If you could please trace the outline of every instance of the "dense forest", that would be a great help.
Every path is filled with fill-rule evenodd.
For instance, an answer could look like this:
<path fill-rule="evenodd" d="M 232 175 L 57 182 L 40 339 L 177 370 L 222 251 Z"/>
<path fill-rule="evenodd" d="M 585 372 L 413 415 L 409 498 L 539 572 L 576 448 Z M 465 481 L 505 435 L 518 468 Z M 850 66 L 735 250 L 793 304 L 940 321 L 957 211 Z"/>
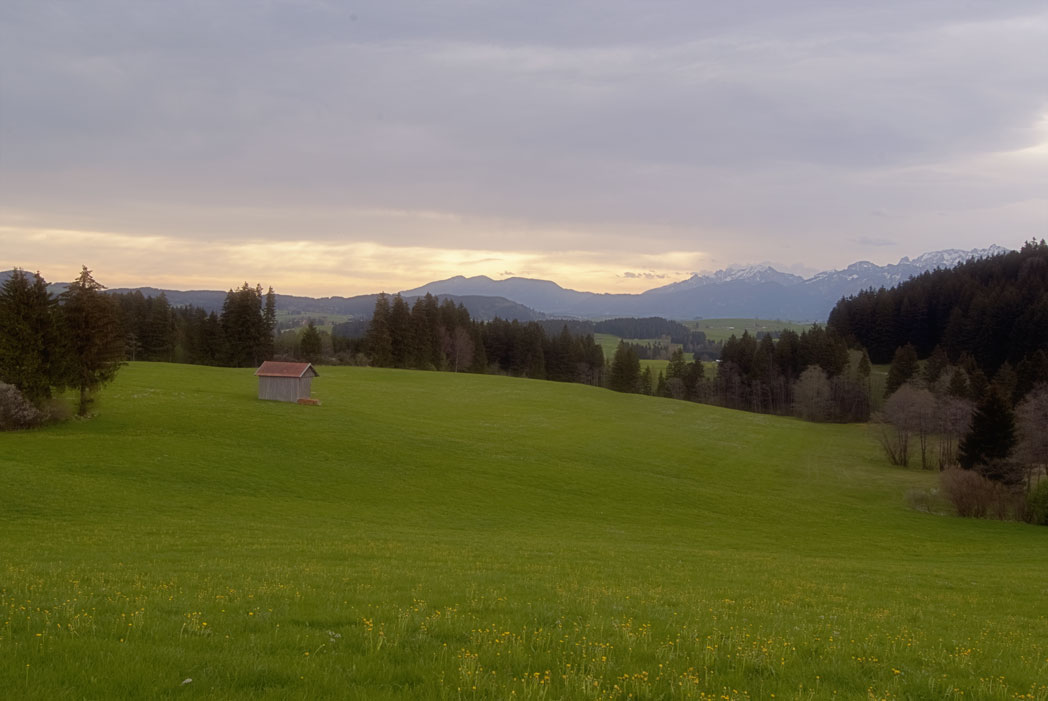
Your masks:
<path fill-rule="evenodd" d="M 172 307 L 163 293 L 153 297 L 146 297 L 139 291 L 106 295 L 116 302 L 129 360 L 160 361 L 235 367 L 256 367 L 274 354 L 274 333 L 276 326 L 275 296 L 271 287 L 264 295 L 260 284 L 252 288 L 245 282 L 241 287 L 227 291 L 221 314 L 211 313 L 194 306 Z"/>
<path fill-rule="evenodd" d="M 766 334 L 758 340 L 746 332 L 739 338 L 732 336 L 724 345 L 716 379 L 716 395 L 720 405 L 762 413 L 793 414 L 812 420 L 865 421 L 870 414 L 870 360 L 863 350 L 851 354 L 846 343 L 838 334 L 816 325 L 799 334 L 791 330 L 783 330 L 777 342 Z"/>
<path fill-rule="evenodd" d="M 369 364 L 384 367 L 479 372 L 494 372 L 537 379 L 602 384 L 605 362 L 603 352 L 590 335 L 575 335 L 564 326 L 558 334 L 548 334 L 539 323 L 498 320 L 475 322 L 464 307 L 447 300 L 439 303 L 434 296 L 427 294 L 410 305 L 399 295 L 380 295 L 363 338 L 344 340 L 338 344 L 365 356 Z"/>
<path fill-rule="evenodd" d="M 987 376 L 993 376 L 1006 362 L 1013 368 L 1035 361 L 1034 356 L 1048 347 L 1048 245 L 1042 240 L 1028 242 L 1019 251 L 967 262 L 951 269 L 940 269 L 919 275 L 891 289 L 868 290 L 840 301 L 829 315 L 828 326 L 855 345 L 865 347 L 873 363 L 890 363 L 897 348 L 911 344 L 920 359 L 930 357 L 938 346 L 952 362 L 959 362 L 966 353 Z"/>

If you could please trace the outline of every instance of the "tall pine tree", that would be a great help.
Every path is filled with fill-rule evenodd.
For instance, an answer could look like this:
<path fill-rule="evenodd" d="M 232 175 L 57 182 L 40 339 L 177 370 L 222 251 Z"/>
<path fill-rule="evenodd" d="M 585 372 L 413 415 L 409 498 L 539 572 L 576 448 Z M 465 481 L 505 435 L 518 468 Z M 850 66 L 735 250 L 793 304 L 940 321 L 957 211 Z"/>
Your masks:
<path fill-rule="evenodd" d="M 117 307 L 114 301 L 102 293 L 104 286 L 94 280 L 90 271 L 84 266 L 80 275 L 60 297 L 61 312 L 68 348 L 68 384 L 79 392 L 78 415 L 85 416 L 92 401 L 92 394 L 114 378 L 125 357 L 125 346 L 118 319 Z"/>
<path fill-rule="evenodd" d="M 56 321 L 55 302 L 50 296 L 45 282 L 37 272 L 31 279 L 21 270 L 17 268 L 0 290 L 0 381 L 13 385 L 31 402 L 38 405 L 51 396 L 52 387 L 62 384 L 61 341 Z"/>
<path fill-rule="evenodd" d="M 964 469 L 973 469 L 990 465 L 993 461 L 1006 460 L 1010 455 L 1016 442 L 1014 413 L 1002 390 L 994 385 L 990 385 L 973 414 L 970 429 L 959 445 L 959 462 Z"/>

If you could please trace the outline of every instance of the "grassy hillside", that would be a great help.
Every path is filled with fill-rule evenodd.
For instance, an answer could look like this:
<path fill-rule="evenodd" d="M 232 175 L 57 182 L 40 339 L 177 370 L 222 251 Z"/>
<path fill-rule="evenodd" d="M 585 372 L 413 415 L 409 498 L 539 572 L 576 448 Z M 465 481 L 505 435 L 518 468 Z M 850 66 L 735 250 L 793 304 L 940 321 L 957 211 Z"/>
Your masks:
<path fill-rule="evenodd" d="M 904 493 L 935 478 L 883 465 L 863 426 L 822 426 L 580 386 L 493 377 L 326 367 L 314 384 L 321 408 L 256 401 L 251 371 L 133 363 L 103 396 L 96 419 L 0 438 L 0 686 L 8 696 L 34 698 L 630 698 L 1048 698 L 1048 528 L 924 515 L 905 508 Z"/>

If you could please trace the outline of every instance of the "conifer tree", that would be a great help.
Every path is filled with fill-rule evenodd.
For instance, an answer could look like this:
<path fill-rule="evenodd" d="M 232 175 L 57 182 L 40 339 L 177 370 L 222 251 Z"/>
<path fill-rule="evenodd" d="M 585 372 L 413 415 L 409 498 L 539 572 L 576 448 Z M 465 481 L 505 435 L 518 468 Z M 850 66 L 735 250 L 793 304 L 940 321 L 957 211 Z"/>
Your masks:
<path fill-rule="evenodd" d="M 124 341 L 119 325 L 116 304 L 102 292 L 104 286 L 94 280 L 90 271 L 84 266 L 80 275 L 60 297 L 61 311 L 64 330 L 67 335 L 68 353 L 67 380 L 69 385 L 79 391 L 78 414 L 85 417 L 92 400 L 92 394 L 114 378 L 123 361 L 125 352 Z"/>
<path fill-rule="evenodd" d="M 966 372 L 961 367 L 953 367 L 951 371 L 947 392 L 950 396 L 961 399 L 968 399 L 970 396 L 970 390 Z"/>
<path fill-rule="evenodd" d="M 1015 443 L 1015 419 L 1011 406 L 1000 388 L 990 385 L 973 413 L 970 430 L 960 442 L 958 459 L 961 466 L 966 469 L 989 465 L 993 461 L 1007 459 L 1013 450 Z"/>
<path fill-rule="evenodd" d="M 276 331 L 276 302 L 274 289 L 270 286 L 265 296 L 265 305 L 263 313 L 263 324 L 261 344 L 261 360 L 268 360 L 272 359 L 274 352 L 274 339 Z"/>
<path fill-rule="evenodd" d="M 392 360 L 392 366 L 399 368 L 406 368 L 411 367 L 418 353 L 411 316 L 411 310 L 399 293 L 393 296 L 387 323 L 390 335 Z"/>
<path fill-rule="evenodd" d="M 51 396 L 52 387 L 62 384 L 62 344 L 56 320 L 55 303 L 48 293 L 45 282 L 37 272 L 31 280 L 22 270 L 16 269 L 0 290 L 0 381 L 13 385 L 31 402 L 37 405 Z"/>
<path fill-rule="evenodd" d="M 885 396 L 889 396 L 905 383 L 915 376 L 918 368 L 918 360 L 916 350 L 912 344 L 907 344 L 896 349 L 888 374 L 885 389 Z"/>
<path fill-rule="evenodd" d="M 620 341 L 611 365 L 609 380 L 609 388 L 615 391 L 624 392 L 638 392 L 641 373 L 639 358 L 630 346 L 624 342 Z"/>
<path fill-rule="evenodd" d="M 252 289 L 246 281 L 239 289 L 228 291 L 223 306 L 221 320 L 228 364 L 234 367 L 255 367 L 261 363 L 265 345 L 265 327 L 262 310 L 262 293 L 260 285 Z"/>
<path fill-rule="evenodd" d="M 949 364 L 949 360 L 945 352 L 942 347 L 937 345 L 932 352 L 925 363 L 924 372 L 924 380 L 930 386 L 934 386 L 939 380 Z"/>
<path fill-rule="evenodd" d="M 303 359 L 311 363 L 317 362 L 321 355 L 322 351 L 322 342 L 321 337 L 315 326 L 314 321 L 310 319 L 305 330 L 303 332 L 300 344 L 300 353 Z"/>
<path fill-rule="evenodd" d="M 640 376 L 640 394 L 650 395 L 652 394 L 654 381 L 650 364 L 646 365 L 643 369 Z"/>
<path fill-rule="evenodd" d="M 137 338 L 142 344 L 143 359 L 157 361 L 171 361 L 174 349 L 174 320 L 171 307 L 162 291 L 157 297 L 148 300 L 146 305 L 147 315 L 144 320 L 142 332 Z"/>
<path fill-rule="evenodd" d="M 373 315 L 366 334 L 364 344 L 373 366 L 380 367 L 391 367 L 393 362 L 392 341 L 389 325 L 390 307 L 388 297 L 384 292 L 377 297 Z"/>

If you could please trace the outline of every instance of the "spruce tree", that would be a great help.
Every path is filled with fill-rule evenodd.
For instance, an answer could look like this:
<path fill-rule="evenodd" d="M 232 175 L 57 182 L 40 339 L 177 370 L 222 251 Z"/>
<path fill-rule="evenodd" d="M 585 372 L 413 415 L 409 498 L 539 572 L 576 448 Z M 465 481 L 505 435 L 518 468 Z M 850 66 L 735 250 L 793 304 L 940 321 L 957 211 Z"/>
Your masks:
<path fill-rule="evenodd" d="M 941 346 L 936 346 L 931 354 L 925 362 L 924 373 L 924 380 L 930 387 L 936 384 L 949 364 L 949 360 L 945 352 Z"/>
<path fill-rule="evenodd" d="M 1000 387 L 991 384 L 977 406 L 973 415 L 969 431 L 962 440 L 959 446 L 959 461 L 962 468 L 969 469 L 989 465 L 994 461 L 1007 459 L 1013 450 L 1016 441 L 1014 412 Z"/>
<path fill-rule="evenodd" d="M 960 399 L 969 399 L 970 395 L 970 389 L 967 375 L 964 369 L 960 367 L 953 367 L 951 373 L 947 391 L 948 395 Z"/>
<path fill-rule="evenodd" d="M 261 345 L 261 360 L 268 360 L 272 359 L 274 352 L 274 339 L 276 331 L 276 302 L 274 289 L 270 286 L 265 296 L 265 304 L 263 314 L 263 323 Z"/>
<path fill-rule="evenodd" d="M 611 365 L 609 380 L 609 388 L 615 391 L 624 392 L 638 392 L 641 374 L 639 358 L 630 346 L 624 342 L 620 341 Z"/>
<path fill-rule="evenodd" d="M 123 361 L 125 353 L 124 339 L 119 325 L 116 304 L 102 292 L 104 286 L 94 280 L 90 271 L 84 266 L 80 275 L 60 297 L 61 315 L 68 348 L 67 382 L 79 392 L 78 415 L 85 416 L 92 400 L 92 394 L 114 378 Z"/>
<path fill-rule="evenodd" d="M 265 334 L 262 310 L 262 296 L 261 287 L 251 288 L 246 281 L 239 289 L 228 291 L 223 306 L 221 317 L 222 330 L 225 341 L 226 362 L 233 367 L 255 367 L 261 363 L 265 341 Z"/>
<path fill-rule="evenodd" d="M 52 387 L 62 384 L 62 345 L 56 321 L 55 302 L 50 296 L 45 282 L 37 272 L 31 280 L 22 270 L 16 269 L 0 290 L 0 381 L 13 385 L 31 402 L 37 405 L 51 396 Z"/>
<path fill-rule="evenodd" d="M 655 382 L 650 365 L 646 365 L 640 375 L 640 394 L 651 395 L 653 391 L 653 386 Z"/>
<path fill-rule="evenodd" d="M 392 366 L 399 368 L 410 368 L 419 352 L 416 345 L 410 307 L 400 295 L 396 293 L 393 297 L 388 318 L 388 325 L 391 342 Z"/>
<path fill-rule="evenodd" d="M 305 330 L 303 332 L 300 344 L 300 354 L 302 358 L 308 362 L 313 363 L 317 362 L 321 355 L 322 351 L 322 342 L 321 337 L 315 326 L 314 321 L 310 319 Z"/>
<path fill-rule="evenodd" d="M 896 349 L 888 374 L 885 389 L 885 397 L 889 396 L 905 383 L 915 376 L 918 368 L 918 360 L 916 350 L 912 344 L 907 344 Z"/>
<path fill-rule="evenodd" d="M 392 340 L 389 325 L 390 307 L 388 297 L 385 293 L 380 293 L 377 297 L 372 318 L 365 336 L 364 346 L 370 358 L 371 365 L 378 367 L 391 367 L 393 362 Z"/>
<path fill-rule="evenodd" d="M 141 343 L 142 359 L 154 361 L 172 361 L 175 342 L 173 313 L 165 294 L 161 292 L 156 298 L 149 299 L 146 306 L 148 315 L 144 321 L 143 332 L 136 335 L 137 340 Z"/>

